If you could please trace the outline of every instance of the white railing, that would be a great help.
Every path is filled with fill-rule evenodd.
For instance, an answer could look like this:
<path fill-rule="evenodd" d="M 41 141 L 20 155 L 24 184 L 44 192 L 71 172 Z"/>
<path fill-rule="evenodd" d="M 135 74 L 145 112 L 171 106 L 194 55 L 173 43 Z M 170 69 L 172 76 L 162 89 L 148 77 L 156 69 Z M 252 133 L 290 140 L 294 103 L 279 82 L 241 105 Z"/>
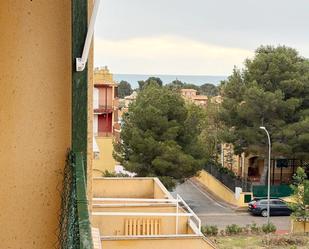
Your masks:
<path fill-rule="evenodd" d="M 195 224 L 195 225 L 197 224 L 196 228 L 197 228 L 197 231 L 200 235 L 201 233 L 201 221 L 200 219 L 189 206 L 178 193 L 177 195 L 177 203 L 182 203 L 190 214 L 192 214 L 192 216 L 195 220 L 195 222 L 191 225 Z M 193 230 L 196 230 L 196 229 L 193 228 Z M 177 211 L 178 213 L 178 209 L 177 207 Z"/>
<path fill-rule="evenodd" d="M 178 193 L 176 199 L 161 199 L 127 198 L 93 198 L 93 207 L 136 207 L 140 206 L 145 207 L 149 206 L 162 205 L 164 206 L 169 205 L 175 206 L 176 208 L 175 212 L 98 212 L 92 212 L 92 216 L 124 216 L 133 217 L 131 216 L 140 217 L 175 217 L 176 221 L 175 230 L 175 235 L 179 235 L 179 217 L 189 217 L 188 224 L 196 235 L 201 235 L 201 221 L 198 217 Z"/>

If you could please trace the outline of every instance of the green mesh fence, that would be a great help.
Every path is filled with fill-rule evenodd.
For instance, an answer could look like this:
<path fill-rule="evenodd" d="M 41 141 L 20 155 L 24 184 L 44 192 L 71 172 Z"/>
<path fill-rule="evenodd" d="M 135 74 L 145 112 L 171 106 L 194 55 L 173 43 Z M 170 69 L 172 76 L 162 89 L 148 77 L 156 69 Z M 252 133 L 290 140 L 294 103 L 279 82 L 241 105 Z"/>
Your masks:
<path fill-rule="evenodd" d="M 59 232 L 59 243 L 61 249 L 92 249 L 93 247 L 90 224 L 89 220 L 88 205 L 86 193 L 86 180 L 83 164 L 83 159 L 81 153 L 76 153 L 69 151 L 67 157 L 64 172 L 63 189 L 61 195 L 61 208 Z"/>

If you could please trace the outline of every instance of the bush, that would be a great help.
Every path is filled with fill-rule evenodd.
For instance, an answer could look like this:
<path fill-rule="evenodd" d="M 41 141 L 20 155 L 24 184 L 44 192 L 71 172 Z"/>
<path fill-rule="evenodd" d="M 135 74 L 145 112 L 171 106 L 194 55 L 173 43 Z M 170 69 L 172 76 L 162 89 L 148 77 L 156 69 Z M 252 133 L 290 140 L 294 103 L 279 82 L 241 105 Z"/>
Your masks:
<path fill-rule="evenodd" d="M 257 226 L 257 224 L 256 223 L 252 223 L 250 226 L 250 230 L 252 234 L 258 234 L 262 231 L 261 227 Z"/>
<path fill-rule="evenodd" d="M 273 233 L 276 232 L 276 226 L 272 223 L 268 223 L 270 224 L 264 224 L 262 227 L 262 231 L 267 234 L 269 233 Z"/>
<path fill-rule="evenodd" d="M 214 225 L 209 225 L 211 226 L 206 225 L 208 226 L 203 226 L 201 229 L 203 234 L 206 236 L 217 236 L 218 234 L 218 227 Z"/>
<path fill-rule="evenodd" d="M 106 171 L 102 172 L 102 177 L 130 177 L 128 174 L 124 173 L 109 172 L 108 170 L 104 170 Z"/>
<path fill-rule="evenodd" d="M 177 181 L 173 178 L 169 176 L 160 176 L 158 177 L 159 179 L 166 188 L 167 190 L 172 191 L 173 191 L 176 185 Z"/>
<path fill-rule="evenodd" d="M 242 232 L 242 228 L 239 226 L 235 224 L 231 224 L 233 225 L 228 225 L 225 229 L 225 230 L 226 235 L 237 235 L 241 233 Z"/>

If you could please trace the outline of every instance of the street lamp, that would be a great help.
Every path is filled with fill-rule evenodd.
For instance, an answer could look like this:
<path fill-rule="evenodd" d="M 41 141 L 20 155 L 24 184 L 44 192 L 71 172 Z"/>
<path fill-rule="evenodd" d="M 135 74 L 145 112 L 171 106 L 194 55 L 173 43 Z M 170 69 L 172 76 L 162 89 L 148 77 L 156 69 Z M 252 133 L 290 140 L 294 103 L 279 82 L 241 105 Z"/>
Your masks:
<path fill-rule="evenodd" d="M 270 220 L 270 169 L 271 171 L 270 167 L 271 153 L 271 144 L 269 132 L 267 130 L 264 126 L 261 126 L 260 129 L 264 130 L 266 132 L 268 139 L 269 148 L 268 163 L 268 187 L 267 200 L 268 198 L 267 207 L 267 223 L 269 226 Z"/>

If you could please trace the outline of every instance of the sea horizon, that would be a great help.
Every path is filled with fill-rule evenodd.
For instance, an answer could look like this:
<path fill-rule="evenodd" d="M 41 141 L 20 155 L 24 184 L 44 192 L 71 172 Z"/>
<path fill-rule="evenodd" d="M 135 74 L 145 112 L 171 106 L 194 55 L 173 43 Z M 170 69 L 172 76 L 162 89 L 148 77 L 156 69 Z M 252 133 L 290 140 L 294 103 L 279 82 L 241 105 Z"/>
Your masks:
<path fill-rule="evenodd" d="M 150 77 L 158 77 L 162 80 L 163 84 L 167 84 L 170 83 L 175 80 L 179 80 L 185 83 L 189 83 L 194 84 L 199 86 L 204 84 L 206 83 L 210 83 L 215 85 L 219 85 L 221 81 L 226 79 L 227 77 L 228 76 L 212 75 L 180 75 L 158 74 L 129 74 L 115 73 L 114 75 L 114 79 L 117 83 L 123 80 L 128 82 L 130 83 L 132 88 L 134 89 L 138 88 L 138 81 L 142 80 L 146 80 Z"/>

